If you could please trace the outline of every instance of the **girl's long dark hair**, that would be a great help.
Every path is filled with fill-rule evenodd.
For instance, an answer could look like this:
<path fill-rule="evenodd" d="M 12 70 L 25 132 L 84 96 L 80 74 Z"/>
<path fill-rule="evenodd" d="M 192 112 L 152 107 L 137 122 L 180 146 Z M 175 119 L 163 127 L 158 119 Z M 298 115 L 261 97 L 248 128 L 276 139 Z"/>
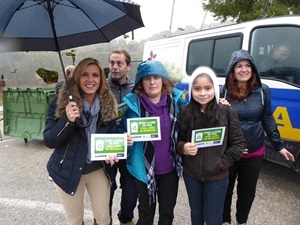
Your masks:
<path fill-rule="evenodd" d="M 182 110 L 183 121 L 182 122 L 186 127 L 186 129 L 188 137 L 191 137 L 192 130 L 200 129 L 205 128 L 216 127 L 220 126 L 220 120 L 219 107 L 215 99 L 215 98 L 207 104 L 207 106 L 205 110 L 205 113 L 201 111 L 201 105 L 197 102 L 191 97 L 191 99 L 189 103 Z"/>

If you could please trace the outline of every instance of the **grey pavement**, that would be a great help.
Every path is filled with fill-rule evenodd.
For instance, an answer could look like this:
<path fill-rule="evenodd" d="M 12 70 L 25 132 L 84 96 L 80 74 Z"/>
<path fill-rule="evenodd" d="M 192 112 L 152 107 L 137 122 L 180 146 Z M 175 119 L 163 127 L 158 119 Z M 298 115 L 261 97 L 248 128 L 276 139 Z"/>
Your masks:
<path fill-rule="evenodd" d="M 44 146 L 43 141 L 29 140 L 26 144 L 22 138 L 3 136 L 3 141 L 0 141 L 0 172 L 1 176 L 0 189 L 0 225 L 15 225 L 19 224 L 28 225 L 61 225 L 66 224 L 63 209 L 55 190 L 52 181 L 49 181 L 46 169 L 46 163 L 52 151 Z M 249 219 L 248 225 L 264 224 L 269 225 L 286 225 L 299 224 L 300 218 L 300 175 L 288 168 L 265 161 L 258 184 L 257 193 Z M 186 225 L 190 224 L 189 213 L 189 206 L 183 180 L 180 179 L 179 193 L 175 210 L 175 214 L 174 225 Z M 88 198 L 86 198 L 85 205 L 85 225 L 92 225 L 93 216 Z M 115 225 L 119 224 L 116 217 L 117 212 L 120 199 L 120 189 L 117 189 L 115 196 L 113 209 L 114 221 Z M 3 121 L 0 121 L 0 128 L 3 132 Z M 135 222 L 138 215 L 137 210 L 135 210 Z M 154 222 L 157 224 L 157 214 Z M 2 115 L 0 112 L 0 119 Z"/>

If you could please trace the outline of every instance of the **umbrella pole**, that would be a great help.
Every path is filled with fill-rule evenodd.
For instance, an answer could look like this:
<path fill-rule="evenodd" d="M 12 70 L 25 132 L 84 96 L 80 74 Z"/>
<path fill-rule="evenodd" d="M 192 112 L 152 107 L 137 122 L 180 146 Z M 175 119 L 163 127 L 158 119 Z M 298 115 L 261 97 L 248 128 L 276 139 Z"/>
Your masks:
<path fill-rule="evenodd" d="M 58 53 L 60 62 L 62 69 L 63 74 L 65 81 L 67 81 L 67 77 L 65 71 L 65 69 L 63 61 L 60 50 L 58 50 Z"/>
<path fill-rule="evenodd" d="M 60 49 L 59 42 L 58 44 L 58 39 L 55 27 L 53 13 L 53 8 L 51 7 L 50 0 L 47 0 L 48 12 L 52 29 L 52 31 L 56 47 L 57 51 L 59 55 L 60 62 L 62 67 L 63 73 L 68 91 L 69 96 L 68 96 L 70 101 L 73 101 L 73 97 L 71 92 L 70 91 L 70 81 L 69 83 L 66 75 L 65 70 L 65 69 L 61 54 Z M 86 116 L 87 122 L 86 124 L 83 124 L 82 120 L 79 118 L 76 119 L 75 122 L 78 127 L 83 128 L 89 127 L 92 121 L 92 117 L 90 111 L 88 111 L 84 112 L 85 116 Z"/>
<path fill-rule="evenodd" d="M 84 114 L 87 119 L 87 123 L 85 125 L 82 121 L 82 120 L 77 118 L 75 121 L 76 125 L 81 128 L 85 128 L 89 126 L 91 126 L 90 125 L 92 121 L 92 116 L 90 112 L 91 111 L 83 111 Z M 61 53 L 62 52 L 58 51 L 60 62 L 63 69 L 63 73 L 67 87 L 68 93 L 69 91 L 68 95 L 69 101 L 73 101 L 73 97 L 70 91 L 70 83 L 68 82 L 64 67 L 64 64 L 62 58 Z"/>
<path fill-rule="evenodd" d="M 60 50 L 58 50 L 58 54 L 61 66 L 64 78 L 65 78 L 66 81 L 67 77 L 65 73 L 64 65 Z"/>
<path fill-rule="evenodd" d="M 67 77 L 65 73 L 65 69 L 61 54 L 60 49 L 59 42 L 58 44 L 58 39 L 54 23 L 53 8 L 52 8 L 49 0 L 47 2 L 47 8 L 50 21 L 52 30 L 52 32 L 54 39 L 55 44 L 57 52 L 58 52 L 61 65 L 63 73 L 65 80 L 66 81 L 67 81 Z"/>

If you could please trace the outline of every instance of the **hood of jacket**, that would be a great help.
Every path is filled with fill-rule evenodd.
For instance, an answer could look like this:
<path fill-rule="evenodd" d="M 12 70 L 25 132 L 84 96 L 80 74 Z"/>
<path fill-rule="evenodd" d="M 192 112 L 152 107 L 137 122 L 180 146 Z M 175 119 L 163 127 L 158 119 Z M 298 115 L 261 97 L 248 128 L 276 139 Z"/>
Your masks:
<path fill-rule="evenodd" d="M 219 89 L 219 83 L 217 79 L 216 75 L 212 69 L 208 67 L 203 66 L 199 66 L 201 67 L 196 68 L 192 74 L 191 79 L 189 81 L 189 95 L 191 99 L 191 95 L 192 85 L 196 77 L 201 74 L 206 74 L 212 79 L 214 87 L 215 97 L 217 103 L 219 103 L 220 90 Z"/>
<path fill-rule="evenodd" d="M 229 61 L 229 62 L 226 75 L 225 85 L 226 89 L 227 87 L 228 78 L 234 68 L 235 64 L 240 61 L 243 60 L 249 60 L 252 66 L 252 69 L 254 74 L 257 78 L 259 85 L 260 86 L 261 86 L 261 82 L 260 77 L 259 77 L 257 68 L 252 57 L 249 53 L 248 51 L 241 49 L 233 52 Z"/>
<path fill-rule="evenodd" d="M 58 118 L 65 114 L 65 108 L 66 106 L 69 102 L 69 93 L 72 93 L 73 101 L 76 102 L 78 107 L 80 111 L 80 114 L 83 110 L 83 107 L 82 98 L 79 90 L 76 86 L 71 84 L 67 86 L 66 82 L 62 86 L 58 96 L 57 105 L 55 113 L 55 117 Z M 107 122 L 112 120 L 117 119 L 118 112 L 117 109 L 117 103 L 113 94 L 110 90 L 102 95 L 99 95 L 100 103 L 101 106 L 100 111 L 101 119 L 103 122 Z"/>

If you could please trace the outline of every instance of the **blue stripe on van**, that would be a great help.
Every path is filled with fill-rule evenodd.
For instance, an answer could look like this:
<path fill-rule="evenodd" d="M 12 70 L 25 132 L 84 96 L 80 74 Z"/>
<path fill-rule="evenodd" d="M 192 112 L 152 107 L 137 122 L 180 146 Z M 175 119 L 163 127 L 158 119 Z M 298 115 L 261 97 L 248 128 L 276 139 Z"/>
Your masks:
<path fill-rule="evenodd" d="M 292 127 L 300 129 L 300 114 L 299 116 L 300 108 L 300 90 L 283 89 L 271 88 L 270 91 L 271 91 L 272 105 L 272 111 L 277 110 L 279 106 L 280 107 L 284 107 L 287 109 L 288 115 L 290 119 Z"/>

